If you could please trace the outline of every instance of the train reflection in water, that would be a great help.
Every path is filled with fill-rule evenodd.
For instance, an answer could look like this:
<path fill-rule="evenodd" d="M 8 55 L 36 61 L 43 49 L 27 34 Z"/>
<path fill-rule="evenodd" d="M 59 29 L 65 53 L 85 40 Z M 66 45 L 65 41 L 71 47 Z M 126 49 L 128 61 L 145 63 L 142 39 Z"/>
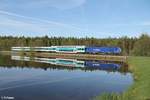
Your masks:
<path fill-rule="evenodd" d="M 88 69 L 93 69 L 108 70 L 118 70 L 122 67 L 124 67 L 124 64 L 120 63 L 112 62 L 101 61 L 97 61 L 93 60 L 94 61 L 88 60 L 84 60 L 70 59 L 54 58 L 44 58 L 34 57 L 18 56 L 11 56 L 12 61 L 13 60 L 26 61 L 30 61 L 44 63 L 53 65 L 64 66 L 71 68 L 75 68 Z"/>

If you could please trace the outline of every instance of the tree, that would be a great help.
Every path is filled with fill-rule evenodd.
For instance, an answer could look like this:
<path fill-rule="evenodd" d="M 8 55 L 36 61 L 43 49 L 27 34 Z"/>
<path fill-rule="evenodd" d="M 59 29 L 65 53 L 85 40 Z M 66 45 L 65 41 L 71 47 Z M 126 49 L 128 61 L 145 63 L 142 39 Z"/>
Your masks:
<path fill-rule="evenodd" d="M 150 37 L 146 34 L 142 34 L 140 38 L 139 37 L 139 41 L 138 39 L 134 46 L 133 53 L 132 51 L 133 55 L 142 56 L 150 56 Z"/>

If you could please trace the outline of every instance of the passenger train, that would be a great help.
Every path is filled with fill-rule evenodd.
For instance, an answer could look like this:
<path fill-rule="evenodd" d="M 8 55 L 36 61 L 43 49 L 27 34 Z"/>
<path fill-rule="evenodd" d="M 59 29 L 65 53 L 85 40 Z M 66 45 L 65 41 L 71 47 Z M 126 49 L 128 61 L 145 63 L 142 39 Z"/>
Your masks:
<path fill-rule="evenodd" d="M 90 53 L 94 54 L 98 53 L 105 54 L 120 54 L 121 52 L 122 51 L 120 47 L 104 47 L 106 46 L 101 47 L 97 47 L 81 46 L 50 46 L 48 47 L 12 47 L 11 50 L 14 51 L 29 51 L 44 52 L 52 52 L 67 53 Z"/>

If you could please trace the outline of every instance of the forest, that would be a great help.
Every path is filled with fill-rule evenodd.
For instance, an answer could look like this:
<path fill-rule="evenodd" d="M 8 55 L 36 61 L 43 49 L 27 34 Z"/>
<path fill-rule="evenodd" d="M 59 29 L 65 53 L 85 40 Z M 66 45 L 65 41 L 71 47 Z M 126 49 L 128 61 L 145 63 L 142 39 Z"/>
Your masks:
<path fill-rule="evenodd" d="M 137 38 L 138 37 L 128 37 L 126 36 L 118 38 L 110 38 L 112 37 L 105 38 L 101 38 L 87 37 L 83 38 L 69 37 L 50 37 L 46 36 L 40 37 L 28 37 L 20 36 L 22 37 L 6 36 L 0 36 L 0 51 L 10 51 L 12 46 L 29 46 L 33 47 L 38 46 L 51 46 L 58 45 L 56 46 L 65 45 L 78 45 L 95 46 L 111 46 L 109 47 L 117 46 L 121 48 L 122 49 L 122 53 L 121 55 L 143 56 L 150 56 L 150 36 L 147 34 L 142 34 L 141 36 Z"/>

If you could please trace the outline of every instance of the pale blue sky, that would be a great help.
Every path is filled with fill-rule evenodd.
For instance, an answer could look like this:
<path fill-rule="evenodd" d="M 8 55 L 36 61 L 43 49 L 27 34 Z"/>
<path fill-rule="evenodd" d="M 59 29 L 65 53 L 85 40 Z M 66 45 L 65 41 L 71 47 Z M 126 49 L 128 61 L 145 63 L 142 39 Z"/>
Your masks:
<path fill-rule="evenodd" d="M 141 33 L 146 32 L 150 35 L 150 0 L 0 0 L 0 35 L 27 36 L 41 36 L 45 35 L 52 36 L 62 36 L 69 37 L 67 36 L 80 37 L 86 37 L 84 36 L 93 37 L 118 37 L 126 35 L 132 37 L 139 36 Z"/>

